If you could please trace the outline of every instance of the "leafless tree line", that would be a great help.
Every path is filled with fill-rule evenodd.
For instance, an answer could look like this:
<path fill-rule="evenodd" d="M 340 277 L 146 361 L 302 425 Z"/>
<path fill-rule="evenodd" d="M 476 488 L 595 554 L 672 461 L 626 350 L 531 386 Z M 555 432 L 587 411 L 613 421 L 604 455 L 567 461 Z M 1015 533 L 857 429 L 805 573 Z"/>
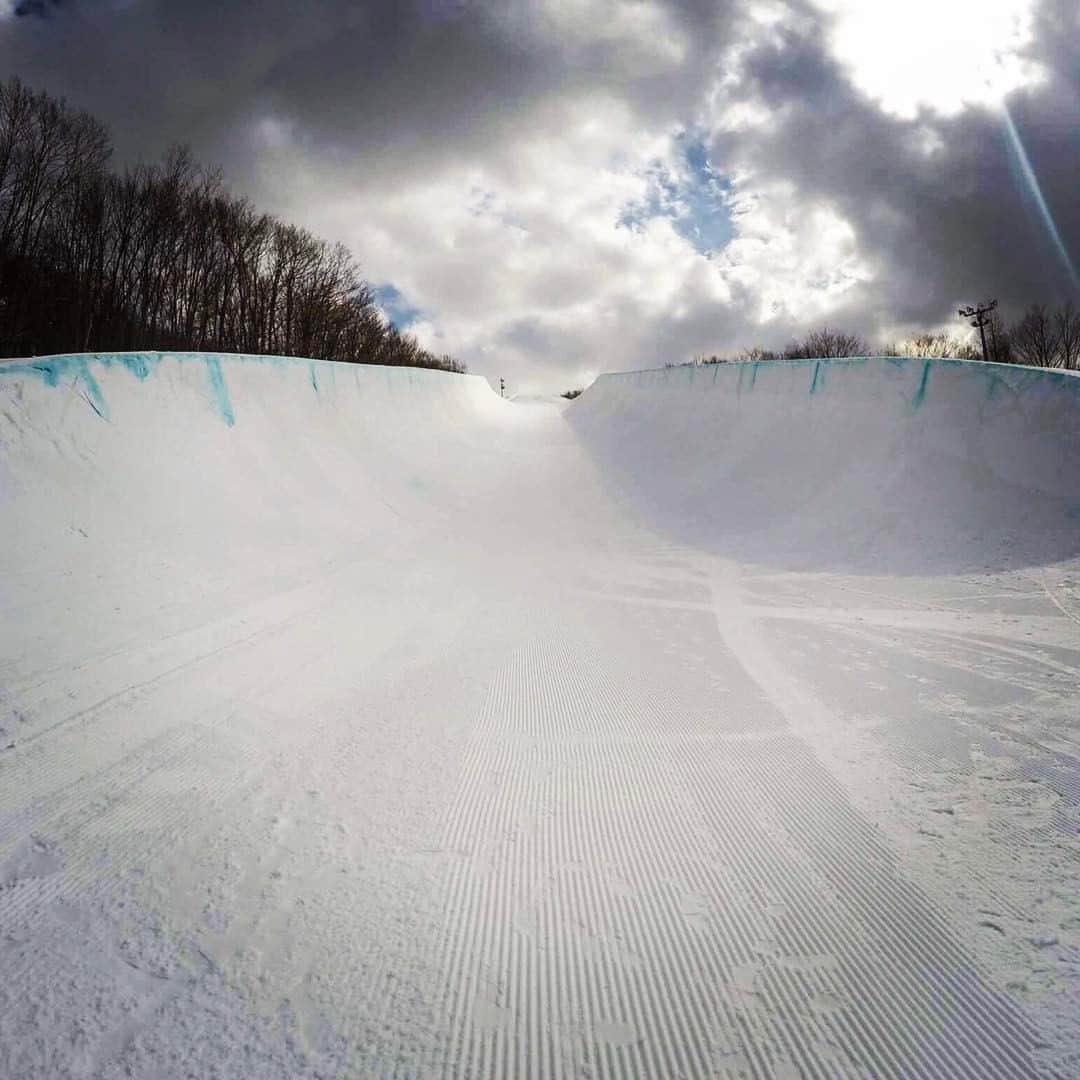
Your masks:
<path fill-rule="evenodd" d="M 1070 300 L 1053 310 L 1042 304 L 1033 304 L 1013 323 L 1007 325 L 996 310 L 990 315 L 986 327 L 987 361 L 1073 370 L 1080 370 L 1080 312 Z M 901 342 L 872 346 L 856 335 L 825 327 L 792 342 L 782 350 L 772 350 L 759 346 L 750 347 L 734 355 L 697 355 L 694 362 L 708 364 L 738 361 L 856 357 L 861 356 L 897 356 L 983 360 L 981 344 L 947 333 L 923 333 Z"/>
<path fill-rule="evenodd" d="M 733 355 L 701 354 L 695 357 L 695 362 L 701 364 L 714 364 L 737 361 L 785 360 L 821 358 L 839 358 L 871 355 L 876 351 L 856 335 L 826 327 L 808 333 L 805 338 L 794 340 L 783 349 L 775 350 L 758 345 L 746 348 Z"/>
<path fill-rule="evenodd" d="M 737 361 L 785 360 L 821 358 L 839 358 L 871 355 L 876 352 L 862 339 L 856 335 L 824 326 L 808 334 L 805 338 L 794 340 L 783 349 L 775 350 L 758 345 L 746 348 L 733 355 L 701 354 L 695 357 L 695 362 L 701 364 L 714 364 Z"/>
<path fill-rule="evenodd" d="M 403 365 L 464 371 L 464 366 L 447 356 L 435 356 L 385 320 L 349 251 L 264 213 L 226 191 L 219 173 L 199 166 L 185 148 L 172 151 L 160 164 L 130 168 L 119 175 L 108 168 L 111 149 L 107 132 L 94 118 L 13 79 L 0 84 L 0 355 L 36 355 L 59 352 L 164 349 L 295 355 L 361 363 Z"/>
<path fill-rule="evenodd" d="M 1012 361 L 1035 366 L 1063 368 L 1074 370 L 1080 369 L 1080 312 L 1069 302 L 1052 311 L 1041 304 L 1034 304 L 1008 329 L 1004 345 Z"/>

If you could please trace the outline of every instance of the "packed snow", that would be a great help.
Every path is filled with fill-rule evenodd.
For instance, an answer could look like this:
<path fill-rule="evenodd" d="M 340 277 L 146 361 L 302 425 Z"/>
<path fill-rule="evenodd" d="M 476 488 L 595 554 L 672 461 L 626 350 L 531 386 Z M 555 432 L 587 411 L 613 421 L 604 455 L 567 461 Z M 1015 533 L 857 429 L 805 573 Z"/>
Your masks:
<path fill-rule="evenodd" d="M 478 377 L 275 358 L 120 353 L 0 363 L 0 1078 L 605 1077 L 1077 1077 L 1080 1058 L 1080 378 L 1057 372 L 924 360 L 735 364 L 603 376 L 577 400 L 503 400 Z"/>

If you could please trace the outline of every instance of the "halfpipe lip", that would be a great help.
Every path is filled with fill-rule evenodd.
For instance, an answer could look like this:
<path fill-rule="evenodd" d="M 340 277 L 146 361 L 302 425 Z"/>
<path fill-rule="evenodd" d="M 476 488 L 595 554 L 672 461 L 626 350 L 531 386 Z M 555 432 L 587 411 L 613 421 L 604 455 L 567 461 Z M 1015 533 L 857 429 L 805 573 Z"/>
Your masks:
<path fill-rule="evenodd" d="M 863 365 L 874 362 L 888 363 L 898 366 L 912 364 L 924 364 L 969 367 L 975 370 L 1018 371 L 1032 372 L 1044 375 L 1080 380 L 1080 369 L 1069 369 L 951 357 L 911 357 L 888 355 L 870 355 L 866 356 L 838 357 L 786 358 L 745 360 L 735 359 L 703 364 L 692 361 L 655 367 L 605 372 L 598 375 L 594 381 L 619 377 L 714 367 L 722 368 L 743 366 L 762 367 L 805 366 L 813 364 L 844 365 Z"/>

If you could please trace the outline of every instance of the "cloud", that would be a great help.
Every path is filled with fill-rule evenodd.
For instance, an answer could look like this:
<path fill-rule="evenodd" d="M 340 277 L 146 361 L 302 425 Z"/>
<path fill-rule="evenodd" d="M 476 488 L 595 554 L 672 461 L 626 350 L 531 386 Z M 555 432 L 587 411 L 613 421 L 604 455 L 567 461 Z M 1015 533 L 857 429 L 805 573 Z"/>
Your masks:
<path fill-rule="evenodd" d="M 1056 301 L 1071 287 L 1044 227 L 1028 209 L 1029 196 L 1016 169 L 1001 108 L 931 109 L 928 104 L 911 115 L 884 109 L 856 83 L 830 45 L 830 24 L 812 20 L 772 30 L 743 54 L 735 81 L 714 117 L 715 139 L 726 146 L 730 163 L 748 177 L 747 188 L 787 185 L 789 209 L 800 213 L 813 204 L 824 206 L 849 226 L 864 271 L 837 310 L 865 333 L 939 323 L 950 316 L 958 301 L 994 293 L 1013 309 L 1038 297 Z M 1009 109 L 1025 142 L 1067 245 L 1074 249 L 1080 230 L 1068 180 L 1080 164 L 1080 144 L 1065 136 L 1064 123 L 1075 122 L 1078 104 L 1075 89 L 1066 87 L 1038 36 L 1027 48 L 1042 59 L 1043 72 L 1009 98 Z M 767 110 L 768 124 L 756 126 L 728 122 L 724 111 L 741 107 Z M 1033 33 L 1051 33 L 1046 20 L 1033 22 Z M 1080 41 L 1080 28 L 1073 23 L 1073 41 Z"/>
<path fill-rule="evenodd" d="M 967 3 L 926 9 L 914 32 L 870 33 L 856 0 L 783 0 L 719 3 L 714 0 L 414 0 L 233 3 L 69 0 L 43 17 L 0 21 L 0 66 L 99 115 L 113 129 L 121 161 L 157 156 L 173 141 L 189 141 L 203 158 L 222 163 L 230 184 L 266 208 L 351 245 L 385 304 L 432 348 L 457 354 L 475 370 L 524 390 L 566 388 L 601 370 L 647 366 L 760 341 L 772 345 L 825 320 L 874 336 L 946 321 L 957 302 L 995 293 L 1006 306 L 1064 294 L 1067 278 L 1016 160 L 998 105 L 1005 99 L 1064 245 L 1075 250 L 1080 228 L 1072 187 L 1077 173 L 1080 88 L 1074 62 L 1080 36 L 1074 5 L 1063 0 L 981 2 L 979 28 L 971 38 Z"/>

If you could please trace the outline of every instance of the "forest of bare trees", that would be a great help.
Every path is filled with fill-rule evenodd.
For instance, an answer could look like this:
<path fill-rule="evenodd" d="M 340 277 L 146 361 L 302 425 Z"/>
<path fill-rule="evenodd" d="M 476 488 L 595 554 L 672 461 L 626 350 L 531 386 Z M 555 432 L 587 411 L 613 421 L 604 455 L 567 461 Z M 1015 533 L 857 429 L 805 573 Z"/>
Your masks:
<path fill-rule="evenodd" d="M 348 250 L 256 210 L 248 201 L 227 193 L 217 172 L 200 167 L 185 149 L 172 151 L 162 163 L 115 172 L 109 169 L 111 150 L 108 133 L 94 118 L 13 79 L 0 84 L 0 356 L 24 356 L 75 351 L 166 349 L 293 355 L 351 362 L 465 370 L 450 357 L 433 355 L 385 320 Z"/>

